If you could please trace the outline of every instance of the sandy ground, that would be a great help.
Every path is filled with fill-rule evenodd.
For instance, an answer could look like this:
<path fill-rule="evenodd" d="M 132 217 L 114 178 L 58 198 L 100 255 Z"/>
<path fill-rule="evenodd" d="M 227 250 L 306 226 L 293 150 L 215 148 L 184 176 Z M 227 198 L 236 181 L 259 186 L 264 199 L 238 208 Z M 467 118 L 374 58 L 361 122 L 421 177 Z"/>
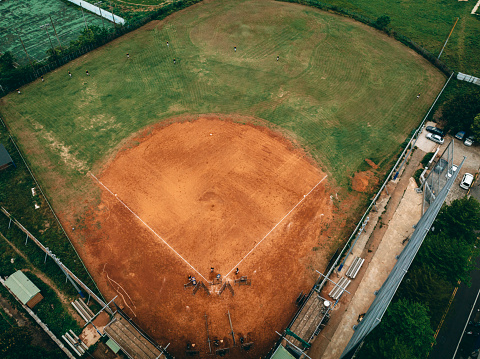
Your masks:
<path fill-rule="evenodd" d="M 388 276 L 396 262 L 396 256 L 400 254 L 404 247 L 403 240 L 411 235 L 414 230 L 413 226 L 417 223 L 421 216 L 421 211 L 422 195 L 415 192 L 416 185 L 414 180 L 410 177 L 410 182 L 399 206 L 392 219 L 388 224 L 388 228 L 371 262 L 370 262 L 361 282 L 354 294 L 349 304 L 345 309 L 340 324 L 322 357 L 324 359 L 335 359 L 339 358 L 348 342 L 353 334 L 353 326 L 357 323 L 357 319 L 359 315 L 366 312 L 375 298 L 374 291 L 379 289 Z"/>
<path fill-rule="evenodd" d="M 323 329 L 315 340 L 308 354 L 313 358 L 338 358 L 343 351 L 353 333 L 353 325 L 357 324 L 358 315 L 366 312 L 374 297 L 374 291 L 378 290 L 396 262 L 395 256 L 399 254 L 403 248 L 405 239 L 413 233 L 413 226 L 421 216 L 421 195 L 415 192 L 415 183 L 411 177 L 416 169 L 425 152 L 418 150 L 413 153 L 408 166 L 404 167 L 404 172 L 394 181 L 389 182 L 379 198 L 374 209 L 369 215 L 369 221 L 364 231 L 360 236 L 341 272 L 336 271 L 331 279 L 337 281 L 344 275 L 356 256 L 366 259 L 356 278 L 351 283 L 347 289 L 351 294 L 343 294 L 333 312 L 327 326 Z M 328 294 L 332 287 L 330 283 L 322 291 L 321 295 L 328 299 Z"/>
<path fill-rule="evenodd" d="M 139 325 L 162 345 L 170 344 L 169 351 L 177 357 L 184 357 L 187 343 L 195 343 L 202 357 L 209 352 L 205 327 L 207 318 L 211 340 L 216 338 L 225 340 L 219 347 L 233 347 L 233 341 L 226 311 L 230 312 L 237 345 L 241 336 L 254 343 L 254 348 L 245 353 L 239 348 L 232 348 L 229 356 L 233 358 L 259 357 L 268 351 L 276 339 L 275 330 L 282 331 L 296 310 L 295 300 L 301 291 L 308 292 L 316 278 L 314 270 L 325 253 L 312 248 L 324 246 L 328 241 L 326 231 L 333 217 L 333 203 L 325 187 L 327 179 L 302 152 L 281 136 L 265 128 L 214 119 L 201 119 L 191 122 L 174 123 L 144 134 L 122 150 L 98 178 L 104 186 L 100 205 L 92 209 L 82 230 L 86 240 L 87 260 L 97 282 L 109 298 L 119 294 L 119 301 Z M 218 273 L 233 285 L 234 296 L 227 290 L 221 296 L 216 294 L 220 287 L 207 285 Z M 192 288 L 183 289 L 189 274 L 206 284 L 212 295 L 201 290 L 192 296 Z M 232 280 L 242 275 L 252 280 L 252 286 L 234 286 Z M 233 270 L 238 267 L 240 272 L 237 276 Z"/>

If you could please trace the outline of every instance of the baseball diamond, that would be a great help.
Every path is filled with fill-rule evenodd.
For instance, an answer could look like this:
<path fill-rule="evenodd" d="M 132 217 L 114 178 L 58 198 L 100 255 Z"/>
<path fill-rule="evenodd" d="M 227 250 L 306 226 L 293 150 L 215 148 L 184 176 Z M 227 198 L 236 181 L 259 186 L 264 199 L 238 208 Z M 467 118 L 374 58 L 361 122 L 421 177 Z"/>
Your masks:
<path fill-rule="evenodd" d="M 107 300 L 117 296 L 123 311 L 161 345 L 178 358 L 193 354 L 205 357 L 218 352 L 232 358 L 257 358 L 266 354 L 295 313 L 300 292 L 307 293 L 338 247 L 352 230 L 357 217 L 379 180 L 384 176 L 411 130 L 419 123 L 446 78 L 419 55 L 380 32 L 348 19 L 296 4 L 267 1 L 206 0 L 159 21 L 154 21 L 56 70 L 0 100 L 2 116 L 16 137 L 82 258 Z"/>

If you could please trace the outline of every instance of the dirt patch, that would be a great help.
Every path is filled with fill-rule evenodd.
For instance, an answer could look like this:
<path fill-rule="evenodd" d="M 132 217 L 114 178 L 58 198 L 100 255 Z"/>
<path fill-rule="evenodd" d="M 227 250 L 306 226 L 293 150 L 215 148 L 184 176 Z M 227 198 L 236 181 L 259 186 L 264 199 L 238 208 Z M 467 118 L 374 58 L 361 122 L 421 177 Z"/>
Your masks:
<path fill-rule="evenodd" d="M 109 299 L 118 294 L 118 302 L 161 346 L 170 343 L 169 350 L 177 357 L 184 357 L 187 343 L 195 343 L 203 358 L 209 353 L 204 323 L 208 320 L 210 339 L 224 339 L 220 346 L 233 348 L 228 356 L 235 358 L 257 358 L 267 352 L 276 339 L 275 330 L 282 331 L 296 310 L 295 301 L 299 293 L 309 291 L 317 276 L 311 263 L 324 263 L 329 241 L 326 231 L 333 218 L 334 204 L 326 188 L 327 180 L 306 155 L 279 134 L 263 127 L 210 118 L 153 128 L 134 141 L 135 145 L 118 152 L 98 179 L 112 192 L 102 187 L 101 204 L 90 210 L 82 230 L 85 241 L 86 261 L 101 289 Z M 241 336 L 256 344 L 249 352 L 234 347 L 226 311 L 230 312 L 237 343 Z M 193 296 L 192 287 L 183 288 L 188 275 L 194 275 L 198 281 L 205 283 L 210 295 L 203 288 Z M 217 274 L 232 285 L 233 293 L 227 289 L 219 296 L 221 285 L 210 285 Z M 252 285 L 239 286 L 233 281 L 247 275 Z"/>
<path fill-rule="evenodd" d="M 380 167 L 371 160 L 367 158 L 366 160 L 365 158 L 365 160 L 369 166 L 370 166 L 374 169 L 378 169 Z"/>
<path fill-rule="evenodd" d="M 366 171 L 362 172 L 356 172 L 352 180 L 352 189 L 358 192 L 367 192 L 377 185 L 378 183 L 378 179 L 372 171 Z"/>

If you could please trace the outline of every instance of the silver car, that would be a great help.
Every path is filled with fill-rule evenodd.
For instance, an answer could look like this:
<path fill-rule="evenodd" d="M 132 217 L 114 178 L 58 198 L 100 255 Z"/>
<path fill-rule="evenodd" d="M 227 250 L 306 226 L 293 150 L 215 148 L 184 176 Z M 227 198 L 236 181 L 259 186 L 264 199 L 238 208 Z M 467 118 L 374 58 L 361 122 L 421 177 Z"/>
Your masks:
<path fill-rule="evenodd" d="M 426 133 L 426 138 L 430 140 L 439 144 L 443 144 L 444 143 L 444 139 L 436 134 L 428 133 L 427 135 Z"/>
<path fill-rule="evenodd" d="M 472 146 L 472 145 L 474 142 L 474 136 L 469 136 L 469 138 L 468 136 L 464 142 L 465 145 L 468 146 Z"/>

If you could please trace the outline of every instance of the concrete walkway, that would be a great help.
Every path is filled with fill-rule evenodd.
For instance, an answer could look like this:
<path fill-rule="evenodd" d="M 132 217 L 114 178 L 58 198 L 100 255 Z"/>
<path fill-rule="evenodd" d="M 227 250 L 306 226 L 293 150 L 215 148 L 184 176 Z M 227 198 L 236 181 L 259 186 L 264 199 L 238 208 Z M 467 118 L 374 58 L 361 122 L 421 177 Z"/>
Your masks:
<path fill-rule="evenodd" d="M 333 337 L 321 358 L 330 359 L 338 359 L 343 351 L 354 332 L 352 328 L 357 323 L 357 319 L 359 315 L 366 312 L 375 298 L 374 291 L 379 289 L 388 276 L 396 262 L 396 256 L 400 254 L 404 247 L 404 239 L 410 236 L 414 230 L 413 226 L 417 223 L 421 216 L 422 195 L 415 192 L 416 185 L 412 177 L 410 182 L 399 206 L 388 226 L 387 230 L 358 288 L 354 294 Z"/>
<path fill-rule="evenodd" d="M 353 325 L 357 324 L 357 319 L 359 315 L 366 312 L 374 298 L 374 292 L 379 289 L 395 264 L 397 255 L 401 253 L 409 237 L 414 231 L 413 227 L 421 217 L 421 211 L 422 195 L 415 192 L 416 185 L 412 177 L 418 164 L 426 153 L 418 148 L 411 156 L 409 163 L 406 167 L 404 173 L 395 181 L 390 181 L 387 185 L 387 191 L 384 191 L 377 202 L 377 211 L 369 214 L 370 220 L 355 246 L 342 271 L 332 275 L 331 279 L 337 281 L 344 276 L 356 255 L 366 260 L 357 276 L 346 290 L 353 294 L 344 293 L 334 309 L 328 324 L 319 334 L 308 353 L 311 358 L 333 358 L 338 359 L 349 341 L 353 333 Z M 329 292 L 333 286 L 329 283 L 322 291 L 321 295 L 327 299 Z"/>

